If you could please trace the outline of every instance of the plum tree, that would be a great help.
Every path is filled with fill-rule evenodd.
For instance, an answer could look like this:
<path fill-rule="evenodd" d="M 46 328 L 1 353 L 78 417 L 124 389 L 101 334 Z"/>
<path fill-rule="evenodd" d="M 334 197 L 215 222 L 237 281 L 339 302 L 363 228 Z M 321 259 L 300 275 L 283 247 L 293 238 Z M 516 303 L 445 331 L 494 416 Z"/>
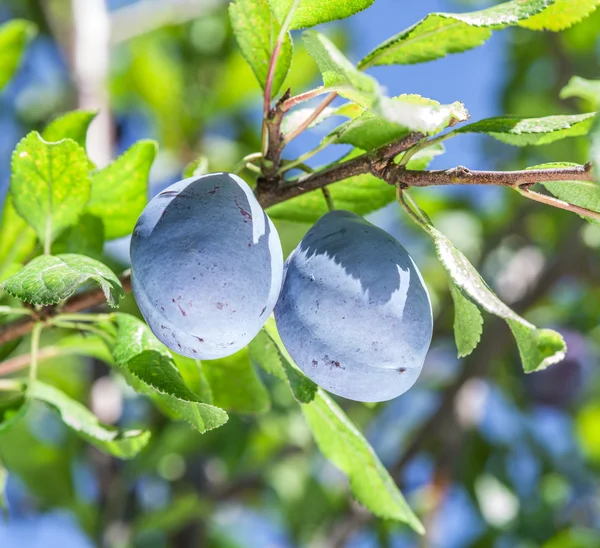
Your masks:
<path fill-rule="evenodd" d="M 432 337 L 432 314 L 429 296 L 417 267 L 404 247 L 389 234 L 349 211 L 332 211 L 321 218 L 311 229 L 286 261 L 282 292 L 275 309 L 277 327 L 286 349 L 303 372 L 327 390 L 343 397 L 360 401 L 384 401 L 402 394 L 412 386 L 418 377 Z"/>
<path fill-rule="evenodd" d="M 132 287 L 139 308 L 151 329 L 162 342 L 177 353 L 200 359 L 213 359 L 228 356 L 247 345 L 262 327 L 274 308 L 281 287 L 283 264 L 281 244 L 276 229 L 257 201 L 250 188 L 241 178 L 229 173 L 216 173 L 179 181 L 158 194 L 146 207 L 136 224 L 131 241 Z"/>

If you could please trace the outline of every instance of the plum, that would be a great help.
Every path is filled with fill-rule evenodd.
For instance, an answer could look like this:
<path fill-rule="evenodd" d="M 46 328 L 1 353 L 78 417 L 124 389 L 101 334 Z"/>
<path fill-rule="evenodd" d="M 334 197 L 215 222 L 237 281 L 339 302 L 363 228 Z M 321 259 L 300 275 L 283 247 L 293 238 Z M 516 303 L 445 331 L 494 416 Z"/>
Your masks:
<path fill-rule="evenodd" d="M 273 310 L 281 288 L 283 268 L 283 255 L 278 233 L 246 183 L 234 174 L 214 173 L 179 181 L 161 192 L 149 202 L 138 220 L 132 235 L 130 251 L 131 256 L 133 292 L 141 312 L 152 331 L 165 345 L 179 354 L 198 359 L 215 359 L 231 355 L 249 343 L 260 330 Z"/>
<path fill-rule="evenodd" d="M 311 228 L 285 263 L 283 287 L 275 311 L 276 324 L 284 346 L 303 372 L 326 390 L 352 400 L 373 402 L 389 400 L 408 390 L 419 376 L 432 336 L 432 312 L 429 296 L 419 271 L 405 248 L 389 234 L 351 212 L 336 210 L 325 215 Z"/>

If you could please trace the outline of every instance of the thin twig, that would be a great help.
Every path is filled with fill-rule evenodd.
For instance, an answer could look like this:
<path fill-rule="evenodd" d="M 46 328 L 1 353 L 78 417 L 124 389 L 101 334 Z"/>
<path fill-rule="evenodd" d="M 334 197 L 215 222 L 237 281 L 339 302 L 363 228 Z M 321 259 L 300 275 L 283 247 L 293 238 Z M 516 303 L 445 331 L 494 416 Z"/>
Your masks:
<path fill-rule="evenodd" d="M 580 206 L 578 206 L 551 196 L 538 193 L 529 189 L 523 189 L 518 189 L 520 194 L 532 200 L 561 209 L 576 213 L 582 216 L 588 217 L 600 221 L 600 213 L 588 209 Z"/>
<path fill-rule="evenodd" d="M 282 105 L 282 111 L 287 112 L 292 108 L 297 105 L 301 103 L 330 92 L 330 88 L 322 86 L 297 95 L 289 98 Z"/>
<path fill-rule="evenodd" d="M 331 92 L 324 99 L 305 120 L 292 131 L 284 137 L 283 142 L 284 146 L 294 139 L 308 128 L 329 105 L 334 101 L 337 96 L 337 92 Z"/>
<path fill-rule="evenodd" d="M 328 209 L 329 211 L 333 211 L 335 210 L 335 206 L 332 198 L 328 188 L 324 187 L 321 189 L 327 204 Z"/>

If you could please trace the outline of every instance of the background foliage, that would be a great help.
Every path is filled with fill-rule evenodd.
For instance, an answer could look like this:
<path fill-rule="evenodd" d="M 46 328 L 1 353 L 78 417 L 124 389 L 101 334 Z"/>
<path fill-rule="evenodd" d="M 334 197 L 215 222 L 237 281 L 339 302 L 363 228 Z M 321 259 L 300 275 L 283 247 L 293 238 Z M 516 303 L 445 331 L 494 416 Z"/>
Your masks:
<path fill-rule="evenodd" d="M 150 336 L 129 293 L 114 316 L 82 319 L 65 315 L 41 333 L 38 380 L 24 396 L 0 398 L 0 487 L 5 484 L 10 520 L 0 524 L 0 545 L 217 546 L 501 546 L 596 547 L 600 542 L 598 393 L 600 229 L 575 215 L 530 202 L 505 189 L 464 187 L 410 190 L 441 232 L 427 227 L 437 246 L 394 204 L 394 190 L 368 174 L 330 187 L 335 204 L 367 214 L 407 246 L 423 273 L 434 303 L 435 337 L 418 385 L 399 399 L 377 406 L 334 400 L 299 374 L 289 363 L 271 322 L 249 347 L 230 358 L 201 364 L 172 354 Z M 0 188 L 5 196 L 0 241 L 0 306 L 18 306 L 18 299 L 45 306 L 69 298 L 82 283 L 98 287 L 113 306 L 123 293 L 116 275 L 127 267 L 127 236 L 143 206 L 149 178 L 151 195 L 180 178 L 181 171 L 233 170 L 241 157 L 260 149 L 261 88 L 265 84 L 271 44 L 251 41 L 278 28 L 290 2 L 273 1 L 276 18 L 270 20 L 268 3 L 238 1 L 230 13 L 234 28 L 249 37 L 237 44 L 224 1 L 176 2 L 163 13 L 154 2 L 110 2 L 113 31 L 105 107 L 110 107 L 112 164 L 84 137 L 96 113 L 86 106 L 73 32 L 78 14 L 67 1 L 25 3 L 8 0 L 0 3 L 0 18 L 14 20 L 0 35 L 0 113 Z M 311 0 L 306 0 L 291 22 L 293 45 L 285 39 L 273 89 L 299 93 L 322 82 L 364 108 L 374 106 L 379 96 L 421 93 L 448 106 L 431 132 L 461 113 L 454 101 L 463 100 L 476 121 L 490 116 L 565 117 L 517 128 L 503 120 L 462 126 L 468 134 L 423 151 L 411 158 L 411 169 L 464 165 L 484 169 L 518 169 L 558 162 L 584 163 L 590 158 L 587 113 L 598 107 L 598 90 L 573 76 L 599 78 L 600 11 L 577 23 L 596 2 L 568 2 L 522 2 L 474 15 L 447 15 L 490 7 L 488 2 L 430 1 L 400 8 L 395 1 L 378 0 L 364 13 L 310 31 L 304 42 L 298 29 L 329 21 Z M 336 144 L 309 160 L 313 167 L 374 148 L 407 132 L 388 120 L 405 103 L 425 109 L 433 104 L 411 96 L 398 98 L 356 119 L 357 110 L 334 112 L 343 102 L 333 104 L 324 123 L 293 142 L 285 157 L 291 160 L 323 141 Z M 324 197 L 314 192 L 270 208 L 287 254 L 326 208 Z M 534 370 L 561 345 L 532 326 L 560 330 L 570 350 L 564 363 L 525 377 L 521 365 Z M 30 336 L 0 346 L 0 368 L 27 366 Z M 474 276 L 462 280 L 453 270 L 466 256 L 503 301 L 523 317 L 514 317 L 494 301 Z M 413 65 L 489 41 L 483 48 L 423 65 Z M 365 67 L 393 63 L 403 65 L 358 72 L 345 56 Z M 521 358 L 507 325 L 494 317 L 506 318 L 520 344 Z M 381 520 L 352 502 L 346 474 L 355 497 Z M 519 4 L 541 12 L 526 20 Z M 62 208 L 48 208 L 47 196 L 54 195 Z M 2 324 L 16 317 L 0 308 Z M 531 349 L 531 332 L 545 343 Z M 51 245 L 54 257 L 35 257 Z M 288 118 L 286 132 L 302 119 Z M 10 82 L 22 49 L 25 57 Z M 470 299 L 484 305 L 483 318 Z M 371 1 L 339 3 L 368 7 Z M 454 282 L 436 259 L 436 249 Z M 520 27 L 559 31 L 538 33 Z M 575 137 L 556 141 L 563 131 Z M 502 24 L 512 28 L 491 35 Z M 547 188 L 561 198 L 561 187 Z M 397 34 L 377 50 L 383 38 Z"/>

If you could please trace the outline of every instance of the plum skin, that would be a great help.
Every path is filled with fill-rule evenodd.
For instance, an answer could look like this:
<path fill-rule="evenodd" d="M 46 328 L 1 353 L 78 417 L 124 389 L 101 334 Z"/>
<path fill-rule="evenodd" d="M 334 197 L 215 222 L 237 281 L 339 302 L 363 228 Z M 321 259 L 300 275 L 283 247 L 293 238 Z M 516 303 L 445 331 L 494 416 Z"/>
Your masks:
<path fill-rule="evenodd" d="M 429 296 L 419 271 L 407 251 L 392 236 L 353 213 L 336 210 L 325 215 L 313 226 L 287 260 L 284 267 L 284 281 L 280 297 L 275 309 L 276 324 L 284 345 L 296 363 L 305 374 L 328 391 L 352 400 L 373 402 L 390 400 L 408 390 L 418 378 L 432 338 L 433 321 Z"/>
<path fill-rule="evenodd" d="M 131 240 L 132 289 L 139 308 L 150 328 L 160 341 L 177 353 L 197 359 L 215 359 L 231 355 L 248 344 L 260 330 L 273 310 L 281 288 L 283 265 L 281 244 L 276 229 L 256 199 L 250 188 L 241 178 L 229 173 L 216 173 L 186 179 L 169 186 L 150 201 L 137 221 Z"/>

